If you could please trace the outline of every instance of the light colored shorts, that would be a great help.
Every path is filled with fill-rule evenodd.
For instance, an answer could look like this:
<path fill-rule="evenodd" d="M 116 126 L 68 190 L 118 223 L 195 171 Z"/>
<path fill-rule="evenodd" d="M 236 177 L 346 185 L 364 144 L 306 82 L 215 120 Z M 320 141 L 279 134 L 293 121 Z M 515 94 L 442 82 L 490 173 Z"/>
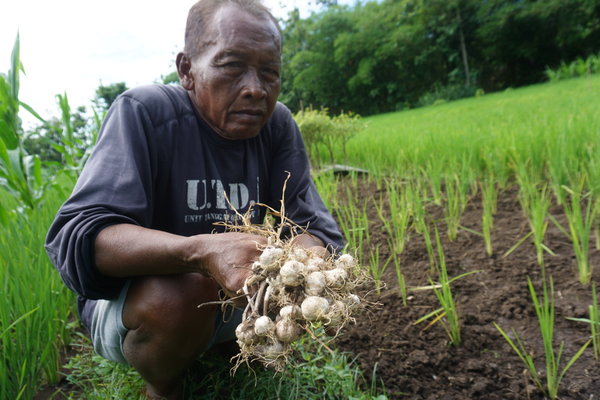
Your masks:
<path fill-rule="evenodd" d="M 125 301 L 130 285 L 130 281 L 128 281 L 121 291 L 117 300 L 98 300 L 92 317 L 90 333 L 94 350 L 100 355 L 109 360 L 124 364 L 128 364 L 124 356 L 123 349 L 124 340 L 128 330 L 124 325 L 122 319 L 122 315 Z M 235 329 L 241 322 L 243 310 L 237 308 L 232 312 L 229 307 L 224 314 L 219 306 L 215 316 L 214 332 L 208 344 L 202 352 L 209 350 L 213 345 L 237 339 L 236 338 Z"/>

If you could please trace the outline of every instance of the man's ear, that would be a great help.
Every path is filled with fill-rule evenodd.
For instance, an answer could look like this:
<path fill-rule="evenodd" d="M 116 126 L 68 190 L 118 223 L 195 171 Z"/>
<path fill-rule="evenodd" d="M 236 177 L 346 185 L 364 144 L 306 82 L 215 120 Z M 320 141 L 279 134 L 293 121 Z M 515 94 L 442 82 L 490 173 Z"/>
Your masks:
<path fill-rule="evenodd" d="M 193 77 L 191 73 L 191 62 L 188 56 L 185 53 L 181 52 L 177 54 L 176 61 L 176 65 L 178 74 L 182 87 L 188 90 L 192 90 L 194 86 L 194 81 Z"/>

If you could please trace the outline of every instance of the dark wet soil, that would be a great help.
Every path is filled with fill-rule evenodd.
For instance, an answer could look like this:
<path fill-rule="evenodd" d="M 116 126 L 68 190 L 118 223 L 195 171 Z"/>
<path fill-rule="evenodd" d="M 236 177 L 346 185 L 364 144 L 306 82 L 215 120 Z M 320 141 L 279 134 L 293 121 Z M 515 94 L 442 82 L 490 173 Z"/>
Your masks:
<path fill-rule="evenodd" d="M 357 323 L 345 331 L 339 341 L 340 347 L 355 354 L 362 369 L 370 379 L 374 370 L 377 378 L 384 384 L 391 399 L 485 399 L 489 400 L 544 399 L 544 395 L 534 384 L 523 363 L 494 326 L 494 321 L 507 332 L 516 332 L 532 355 L 545 383 L 545 362 L 541 336 L 527 281 L 529 276 L 540 296 L 542 277 L 533 242 L 529 239 L 508 255 L 504 255 L 529 232 L 529 225 L 519 203 L 515 187 L 499 192 L 492 234 L 493 253 L 490 257 L 486 251 L 483 238 L 472 231 L 481 232 L 482 207 L 480 197 L 476 195 L 469 203 L 461 220 L 462 228 L 454 241 L 448 240 L 441 207 L 431 206 L 428 211 L 430 220 L 435 221 L 440 232 L 448 273 L 451 278 L 469 271 L 480 271 L 455 281 L 451 287 L 460 317 L 461 343 L 452 346 L 441 322 L 436 323 L 424 330 L 428 323 L 413 324 L 420 318 L 440 306 L 432 290 L 409 292 L 406 306 L 399 294 L 396 273 L 391 263 L 382 277 L 387 286 L 379 296 L 374 294 L 369 297 L 380 304 L 359 317 Z M 566 318 L 588 318 L 588 307 L 592 300 L 591 286 L 579 283 L 575 256 L 569 239 L 550 221 L 544 243 L 555 254 L 544 253 L 546 273 L 553 278 L 555 298 L 555 350 L 564 342 L 564 350 L 560 365 L 561 370 L 569 360 L 590 337 L 590 325 Z M 560 384 L 558 399 L 600 399 L 600 361 L 595 361 L 591 345 L 568 371 Z M 399 257 L 402 272 L 409 287 L 429 285 L 432 276 L 423 237 L 412 231 L 404 252 Z M 368 183 L 361 183 L 358 195 L 367 205 L 370 215 L 371 249 L 380 248 L 382 262 L 389 257 L 388 239 L 371 200 L 386 195 L 385 190 Z M 590 264 L 597 267 L 593 277 L 599 281 L 600 251 L 590 242 Z M 549 211 L 563 226 L 567 226 L 561 206 L 553 205 Z"/>

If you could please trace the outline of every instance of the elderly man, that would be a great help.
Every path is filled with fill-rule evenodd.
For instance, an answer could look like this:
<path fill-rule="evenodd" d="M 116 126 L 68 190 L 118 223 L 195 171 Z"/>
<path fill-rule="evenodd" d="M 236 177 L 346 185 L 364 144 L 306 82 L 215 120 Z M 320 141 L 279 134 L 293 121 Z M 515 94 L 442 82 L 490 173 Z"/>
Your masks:
<path fill-rule="evenodd" d="M 243 213 L 257 201 L 278 209 L 286 176 L 291 174 L 285 195 L 287 216 L 309 231 L 294 238 L 296 246 L 339 248 L 343 242 L 337 226 L 320 199 L 309 175 L 309 165 L 301 137 L 288 109 L 276 102 L 280 87 L 281 36 L 275 19 L 258 0 L 201 0 L 189 11 L 184 50 L 176 60 L 181 86 L 154 85 L 130 90 L 118 98 L 108 112 L 96 146 L 69 200 L 63 205 L 49 231 L 46 248 L 67 286 L 78 294 L 78 308 L 83 324 L 88 328 L 95 350 L 106 358 L 131 365 L 145 378 L 149 398 L 181 398 L 182 376 L 191 363 L 214 344 L 235 339 L 234 330 L 241 318 L 239 311 L 228 321 L 215 306 L 196 307 L 202 303 L 219 300 L 219 289 L 231 296 L 240 289 L 264 240 L 256 235 L 220 231 L 214 223 L 235 218 L 231 205 Z M 252 223 L 262 223 L 266 213 L 262 207 L 251 208 Z"/>

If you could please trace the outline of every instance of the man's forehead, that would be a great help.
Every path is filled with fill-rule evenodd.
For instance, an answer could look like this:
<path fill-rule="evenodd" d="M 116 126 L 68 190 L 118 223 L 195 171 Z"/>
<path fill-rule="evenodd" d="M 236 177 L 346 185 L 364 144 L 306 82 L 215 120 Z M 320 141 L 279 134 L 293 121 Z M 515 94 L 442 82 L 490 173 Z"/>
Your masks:
<path fill-rule="evenodd" d="M 207 35 L 207 44 L 214 43 L 219 40 L 226 40 L 234 38 L 245 38 L 249 35 L 261 36 L 270 38 L 279 44 L 281 40 L 279 32 L 273 21 L 266 15 L 255 15 L 235 5 L 230 4 L 220 7 L 214 14 L 206 31 Z"/>

